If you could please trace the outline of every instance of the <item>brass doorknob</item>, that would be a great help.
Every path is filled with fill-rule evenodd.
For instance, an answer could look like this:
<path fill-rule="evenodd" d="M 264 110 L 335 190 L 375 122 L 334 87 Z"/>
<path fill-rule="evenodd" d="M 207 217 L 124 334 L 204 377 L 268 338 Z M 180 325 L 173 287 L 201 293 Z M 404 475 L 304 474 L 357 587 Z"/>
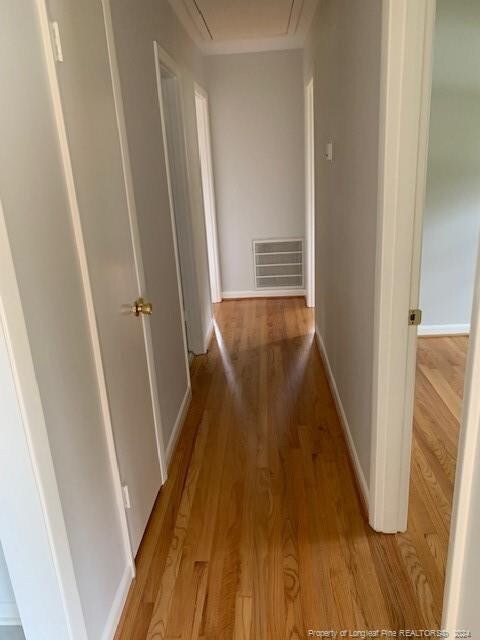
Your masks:
<path fill-rule="evenodd" d="M 150 302 L 146 302 L 141 297 L 136 300 L 132 306 L 132 311 L 137 318 L 140 314 L 147 315 L 151 315 L 153 311 L 153 307 Z"/>

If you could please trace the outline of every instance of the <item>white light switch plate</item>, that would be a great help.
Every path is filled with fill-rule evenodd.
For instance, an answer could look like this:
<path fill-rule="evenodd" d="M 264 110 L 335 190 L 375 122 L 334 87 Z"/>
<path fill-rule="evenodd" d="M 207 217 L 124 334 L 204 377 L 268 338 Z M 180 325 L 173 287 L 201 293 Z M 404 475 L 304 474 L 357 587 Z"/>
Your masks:
<path fill-rule="evenodd" d="M 333 144 L 332 142 L 328 142 L 326 145 L 325 152 L 325 157 L 328 161 L 332 161 L 333 159 Z"/>

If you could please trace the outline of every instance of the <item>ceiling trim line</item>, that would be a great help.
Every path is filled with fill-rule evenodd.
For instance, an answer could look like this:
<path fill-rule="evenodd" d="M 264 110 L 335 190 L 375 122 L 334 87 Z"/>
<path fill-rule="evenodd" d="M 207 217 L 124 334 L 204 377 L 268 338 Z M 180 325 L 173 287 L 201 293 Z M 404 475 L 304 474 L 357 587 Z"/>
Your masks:
<path fill-rule="evenodd" d="M 291 31 L 291 25 L 293 12 L 295 1 L 296 0 L 292 0 L 289 13 L 288 19 L 286 32 L 284 33 L 289 34 Z"/>
<path fill-rule="evenodd" d="M 214 41 L 214 38 L 204 15 L 202 11 L 198 5 L 197 0 L 192 0 L 193 3 L 201 19 L 202 20 L 209 35 L 211 40 Z"/>

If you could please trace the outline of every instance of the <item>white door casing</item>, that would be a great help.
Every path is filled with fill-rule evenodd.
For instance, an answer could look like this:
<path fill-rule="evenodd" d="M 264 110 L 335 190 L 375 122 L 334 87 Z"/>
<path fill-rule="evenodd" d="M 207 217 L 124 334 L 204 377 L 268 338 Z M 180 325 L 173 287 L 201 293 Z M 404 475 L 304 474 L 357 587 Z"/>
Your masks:
<path fill-rule="evenodd" d="M 409 308 L 418 304 L 418 291 L 421 233 L 426 174 L 426 156 L 431 85 L 431 66 L 435 8 L 435 0 L 419 0 L 413 3 L 408 0 L 383 0 L 378 215 L 374 322 L 374 378 L 372 402 L 373 409 L 369 515 L 370 523 L 375 530 L 390 533 L 405 530 L 407 525 L 415 372 L 415 352 L 417 327 L 408 325 Z"/>

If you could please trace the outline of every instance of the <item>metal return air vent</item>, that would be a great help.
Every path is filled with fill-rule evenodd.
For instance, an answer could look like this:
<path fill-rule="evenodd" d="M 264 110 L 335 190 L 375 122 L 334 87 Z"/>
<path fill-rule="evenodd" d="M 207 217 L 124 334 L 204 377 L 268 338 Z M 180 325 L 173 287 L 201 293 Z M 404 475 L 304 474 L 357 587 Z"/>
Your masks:
<path fill-rule="evenodd" d="M 304 287 L 303 250 L 303 239 L 272 239 L 267 240 L 253 240 L 255 279 L 255 286 L 256 290 L 267 289 L 300 289 Z"/>

